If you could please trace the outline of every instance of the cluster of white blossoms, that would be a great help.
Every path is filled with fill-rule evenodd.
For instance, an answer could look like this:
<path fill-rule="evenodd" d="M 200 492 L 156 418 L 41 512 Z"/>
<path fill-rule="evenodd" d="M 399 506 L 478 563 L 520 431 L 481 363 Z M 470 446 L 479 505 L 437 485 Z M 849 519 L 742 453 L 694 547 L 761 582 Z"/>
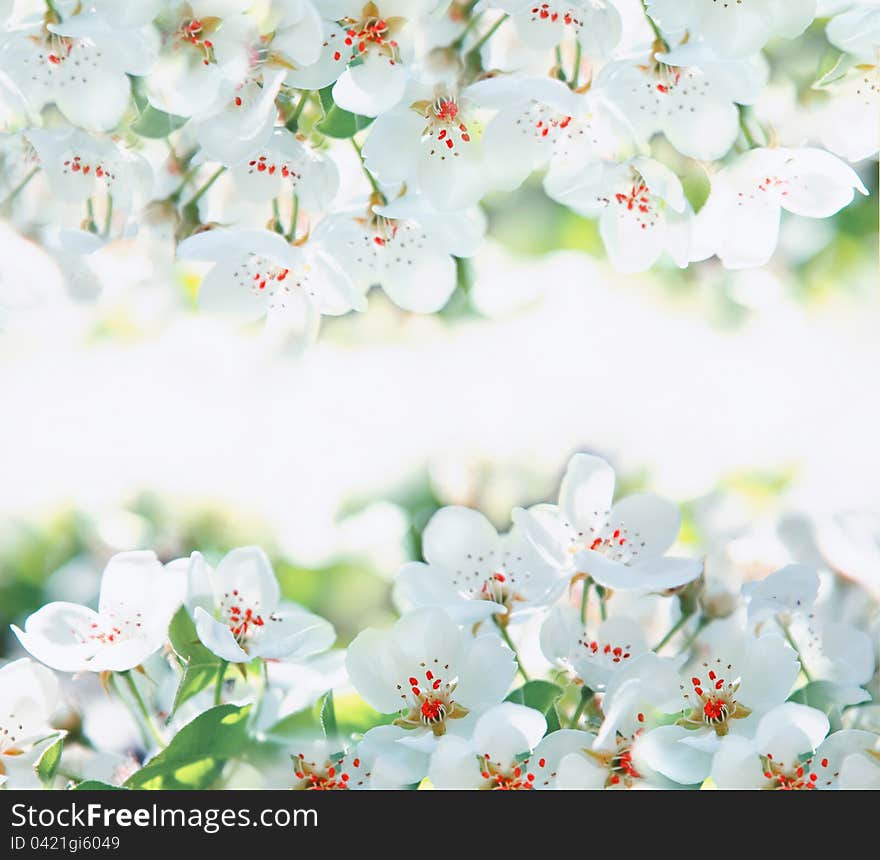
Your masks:
<path fill-rule="evenodd" d="M 760 267 L 775 253 L 782 209 L 797 216 L 828 218 L 866 190 L 850 163 L 878 152 L 880 4 L 802 0 L 723 3 L 707 0 L 598 0 L 564 3 L 529 0 L 174 0 L 4 0 L 0 38 L 0 200 L 20 231 L 59 253 L 88 255 L 110 242 L 144 233 L 162 236 L 175 259 L 206 264 L 197 300 L 203 309 L 251 321 L 265 318 L 271 331 L 315 333 L 321 316 L 366 309 L 368 289 L 378 284 L 396 306 L 428 314 L 443 308 L 456 288 L 459 262 L 475 254 L 487 228 L 481 202 L 489 192 L 512 190 L 538 172 L 548 197 L 597 222 L 611 265 L 623 272 L 643 272 L 664 257 L 679 267 L 716 256 L 726 268 Z M 814 84 L 815 132 L 788 141 L 752 110 L 768 84 L 767 41 L 799 38 L 818 27 L 825 50 L 837 57 Z M 708 199 L 692 200 L 681 177 L 688 164 L 709 180 Z"/>
<path fill-rule="evenodd" d="M 315 790 L 436 788 L 547 789 L 696 788 L 805 790 L 880 788 L 880 736 L 877 725 L 857 720 L 876 685 L 876 641 L 819 599 L 820 578 L 812 567 L 792 563 L 732 594 L 722 594 L 708 581 L 702 560 L 670 555 L 682 525 L 677 507 L 652 493 L 629 494 L 615 501 L 615 472 L 601 457 L 577 453 L 568 464 L 557 503 L 514 509 L 512 530 L 501 535 L 481 513 L 458 505 L 439 509 L 423 531 L 422 562 L 404 564 L 396 577 L 393 596 L 402 616 L 388 629 L 363 629 L 343 652 L 330 650 L 336 635 L 330 623 L 299 606 L 285 603 L 269 559 L 256 547 L 232 550 L 213 569 L 199 553 L 163 565 L 151 551 L 113 556 L 103 574 L 98 609 L 59 601 L 44 606 L 13 631 L 30 656 L 0 668 L 0 772 L 10 788 L 37 780 L 60 787 L 77 782 L 64 752 L 44 762 L 63 734 L 51 721 L 59 705 L 59 685 L 53 672 L 96 673 L 131 705 L 145 733 L 138 755 L 103 779 L 130 787 L 155 787 L 185 769 L 219 779 L 218 759 L 272 754 L 283 766 L 261 768 L 271 785 Z M 333 703 L 348 687 L 373 710 L 372 728 L 345 732 Z M 523 654 L 537 655 L 550 678 L 529 677 Z M 301 719 L 320 700 L 320 729 Z M 202 762 L 195 753 L 203 725 L 210 725 Z M 235 744 L 224 739 L 223 727 L 235 724 Z"/>

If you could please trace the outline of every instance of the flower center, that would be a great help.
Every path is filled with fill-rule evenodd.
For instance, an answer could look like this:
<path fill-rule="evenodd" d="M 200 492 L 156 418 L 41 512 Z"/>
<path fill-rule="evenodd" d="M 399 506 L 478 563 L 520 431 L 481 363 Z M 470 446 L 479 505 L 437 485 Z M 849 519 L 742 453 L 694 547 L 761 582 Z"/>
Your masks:
<path fill-rule="evenodd" d="M 560 6 L 555 3 L 543 3 L 533 6 L 530 10 L 530 21 L 538 23 L 560 23 L 566 26 L 572 26 L 575 30 L 579 30 L 583 25 L 582 20 L 576 17 L 574 12 L 570 6 Z"/>
<path fill-rule="evenodd" d="M 293 788 L 301 790 L 348 790 L 351 777 L 347 770 L 342 769 L 341 762 L 326 761 L 319 763 L 306 761 L 304 756 L 301 752 L 294 758 L 295 774 L 300 783 Z M 355 768 L 360 766 L 360 759 L 354 759 L 352 763 Z"/>
<path fill-rule="evenodd" d="M 19 755 L 23 752 L 16 747 L 16 743 L 21 739 L 21 733 L 24 731 L 23 724 L 19 723 L 18 719 L 15 714 L 9 713 L 0 725 L 0 755 L 5 755 L 12 756 Z M 2 762 L 0 762 L 0 776 L 4 773 Z"/>
<path fill-rule="evenodd" d="M 467 124 L 462 120 L 460 106 L 453 97 L 439 97 L 432 102 L 417 102 L 411 107 L 424 114 L 427 123 L 422 132 L 422 140 L 428 148 L 428 154 L 444 160 L 449 156 L 458 157 L 462 149 L 471 142 L 471 137 Z"/>
<path fill-rule="evenodd" d="M 811 771 L 812 759 L 787 768 L 784 763 L 775 761 L 770 753 L 762 757 L 764 766 L 763 775 L 768 784 L 763 787 L 770 790 L 815 790 L 819 777 L 818 773 Z M 827 765 L 827 759 L 824 759 Z"/>
<path fill-rule="evenodd" d="M 690 713 L 678 723 L 689 728 L 704 726 L 711 728 L 721 737 L 729 732 L 729 720 L 746 718 L 752 712 L 736 700 L 735 695 L 740 685 L 740 679 L 728 680 L 733 674 L 733 664 L 723 664 L 719 658 L 711 666 L 707 663 L 702 664 L 704 671 L 699 675 L 694 675 L 690 680 L 692 692 L 683 694 L 691 707 Z"/>
<path fill-rule="evenodd" d="M 174 49 L 185 46 L 195 50 L 204 65 L 210 65 L 215 60 L 213 43 L 209 37 L 220 23 L 219 19 L 213 18 L 183 18 L 173 36 L 174 40 Z"/>
<path fill-rule="evenodd" d="M 499 762 L 491 762 L 491 756 L 486 752 L 480 761 L 481 765 L 481 776 L 486 782 L 483 788 L 493 790 L 534 790 L 535 774 L 526 770 L 529 763 L 529 759 L 511 762 L 506 766 Z"/>
<path fill-rule="evenodd" d="M 625 662 L 632 657 L 631 644 L 617 644 L 609 642 L 604 643 L 588 637 L 586 629 L 577 643 L 585 650 L 585 657 L 595 659 L 608 664 L 612 667 Z"/>
<path fill-rule="evenodd" d="M 249 606 L 243 599 L 239 592 L 237 589 L 225 594 L 219 605 L 219 614 L 224 623 L 228 626 L 239 646 L 251 639 L 265 626 L 266 622 L 276 620 L 276 616 L 270 614 L 265 617 L 259 612 L 259 601 L 255 601 L 253 606 Z"/>
<path fill-rule="evenodd" d="M 631 788 L 636 780 L 640 779 L 641 775 L 634 765 L 632 757 L 632 744 L 641 733 L 641 729 L 630 737 L 618 735 L 615 749 L 606 751 L 585 750 L 586 753 L 604 769 L 609 772 L 605 782 L 605 789 L 622 785 L 627 788 Z"/>
<path fill-rule="evenodd" d="M 572 555 L 585 549 L 596 552 L 613 561 L 623 564 L 631 564 L 636 561 L 645 543 L 640 538 L 639 532 L 632 531 L 622 522 L 611 522 L 609 510 L 604 512 L 594 512 L 593 517 L 594 523 L 586 530 L 576 530 L 569 521 L 564 523 L 566 529 L 569 533 L 569 551 Z"/>
<path fill-rule="evenodd" d="M 453 698 L 456 682 L 445 681 L 438 673 L 449 670 L 449 664 L 440 665 L 436 657 L 433 661 L 434 669 L 428 669 L 428 663 L 420 663 L 419 676 L 412 675 L 405 682 L 396 685 L 404 704 L 400 716 L 394 723 L 405 728 L 429 728 L 437 737 L 446 733 L 446 720 L 461 718 L 467 714 L 467 710 L 458 705 Z"/>
<path fill-rule="evenodd" d="M 406 20 L 398 17 L 390 18 L 382 17 L 374 1 L 364 5 L 360 18 L 346 18 L 338 21 L 343 30 L 343 40 L 347 62 L 360 58 L 364 58 L 372 52 L 386 58 L 391 65 L 398 63 L 400 58 L 398 44 L 394 36 Z M 333 53 L 334 60 L 339 61 L 344 57 L 341 47 Z"/>

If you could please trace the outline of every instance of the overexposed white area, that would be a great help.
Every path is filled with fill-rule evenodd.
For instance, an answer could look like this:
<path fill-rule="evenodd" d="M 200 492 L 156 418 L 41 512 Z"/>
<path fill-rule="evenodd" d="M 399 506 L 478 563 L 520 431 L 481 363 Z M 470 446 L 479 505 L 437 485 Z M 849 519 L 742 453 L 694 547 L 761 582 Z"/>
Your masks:
<path fill-rule="evenodd" d="M 0 516 L 26 516 L 69 501 L 88 508 L 113 507 L 143 488 L 187 499 L 211 499 L 263 518 L 287 549 L 305 558 L 321 558 L 344 540 L 334 525 L 340 504 L 354 497 L 377 499 L 430 465 L 453 485 L 483 464 L 516 464 L 549 490 L 573 450 L 598 450 L 624 471 L 646 471 L 654 488 L 680 501 L 705 492 L 736 469 L 795 469 L 790 503 L 816 514 L 877 504 L 880 493 L 880 416 L 876 378 L 880 360 L 880 303 L 875 299 L 836 298 L 818 306 L 801 306 L 784 295 L 768 271 L 743 274 L 742 293 L 754 298 L 752 315 L 737 329 L 720 329 L 688 303 L 672 303 L 647 280 L 612 275 L 587 256 L 570 252 L 522 262 L 489 245 L 479 262 L 475 301 L 488 317 L 453 322 L 395 314 L 374 295 L 366 317 L 337 323 L 302 358 L 269 352 L 255 333 L 231 328 L 196 312 L 164 312 L 172 292 L 167 283 L 139 283 L 126 297 L 126 321 L 103 335 L 95 316 L 112 320 L 123 299 L 114 294 L 113 273 L 138 266 L 135 249 L 122 246 L 101 263 L 106 292 L 96 305 L 59 298 L 15 318 L 0 335 Z"/>

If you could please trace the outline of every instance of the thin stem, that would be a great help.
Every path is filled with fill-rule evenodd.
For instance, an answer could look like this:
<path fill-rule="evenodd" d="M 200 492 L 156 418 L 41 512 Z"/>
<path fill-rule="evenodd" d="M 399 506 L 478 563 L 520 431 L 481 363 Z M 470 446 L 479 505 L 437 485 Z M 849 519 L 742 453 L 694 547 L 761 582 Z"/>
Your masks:
<path fill-rule="evenodd" d="M 450 49 L 457 50 L 462 47 L 467 36 L 478 22 L 480 21 L 484 13 L 481 12 L 470 18 L 464 29 L 454 41 L 449 45 Z"/>
<path fill-rule="evenodd" d="M 364 160 L 362 153 L 362 149 L 353 138 L 350 138 L 351 143 L 356 152 L 357 153 L 361 163 L 362 169 L 374 192 L 382 197 L 383 201 L 385 199 L 375 178 L 366 166 Z"/>
<path fill-rule="evenodd" d="M 301 115 L 312 94 L 310 90 L 304 90 L 301 95 L 299 100 L 287 120 L 285 125 L 289 130 L 294 131 L 298 128 L 298 122 Z"/>
<path fill-rule="evenodd" d="M 284 229 L 281 223 L 279 205 L 277 197 L 272 199 L 273 223 L 272 227 L 273 231 L 280 234 L 284 235 Z"/>
<path fill-rule="evenodd" d="M 587 578 L 583 583 L 583 589 L 580 610 L 580 615 L 581 623 L 585 625 L 586 623 L 589 592 L 591 582 Z"/>
<path fill-rule="evenodd" d="M 597 583 L 596 588 L 597 595 L 599 598 L 600 616 L 602 621 L 607 620 L 607 613 L 605 591 L 604 587 L 600 586 Z"/>
<path fill-rule="evenodd" d="M 94 205 L 93 200 L 90 196 L 86 201 L 87 219 L 87 227 L 89 232 L 98 233 L 97 225 L 94 216 Z"/>
<path fill-rule="evenodd" d="M 195 193 L 187 202 L 187 205 L 193 205 L 207 192 L 214 183 L 227 169 L 225 166 L 220 166 L 209 178 Z"/>
<path fill-rule="evenodd" d="M 668 46 L 658 26 L 649 13 L 646 0 L 642 0 L 642 5 L 646 19 L 651 27 L 657 40 L 663 44 L 664 50 L 668 49 Z"/>
<path fill-rule="evenodd" d="M 34 167 L 9 193 L 0 204 L 0 208 L 3 208 L 12 203 L 17 196 L 21 193 L 28 184 L 39 171 L 39 167 Z"/>
<path fill-rule="evenodd" d="M 587 705 L 594 695 L 594 690 L 585 685 L 581 688 L 580 695 L 580 699 L 569 723 L 569 728 L 573 729 L 577 727 L 579 721 Z"/>
<path fill-rule="evenodd" d="M 295 239 L 299 208 L 299 204 L 298 195 L 294 194 L 292 200 L 292 208 L 289 231 L 286 235 L 287 241 L 292 241 Z"/>
<path fill-rule="evenodd" d="M 224 660 L 218 670 L 218 674 L 214 694 L 214 705 L 217 706 L 221 704 L 223 687 L 228 663 Z"/>
<path fill-rule="evenodd" d="M 502 638 L 514 654 L 516 659 L 519 673 L 525 682 L 529 682 L 529 677 L 522 665 L 518 652 L 505 626 L 499 622 L 496 615 L 492 615 L 494 620 Z"/>
<path fill-rule="evenodd" d="M 45 4 L 48 10 L 56 19 L 59 24 L 64 20 L 55 5 L 54 0 L 45 0 Z"/>
<path fill-rule="evenodd" d="M 704 616 L 699 621 L 692 633 L 687 638 L 678 652 L 678 655 L 684 654 L 692 645 L 700 633 L 709 623 L 709 619 Z"/>
<path fill-rule="evenodd" d="M 808 683 L 812 683 L 813 679 L 809 671 L 806 666 L 800 650 L 787 625 L 783 625 L 784 635 L 786 640 L 797 653 L 801 666 L 801 670 Z"/>
<path fill-rule="evenodd" d="M 653 649 L 656 652 L 663 648 L 673 637 L 687 622 L 692 616 L 689 614 L 682 614 L 678 621 L 676 622 Z"/>
<path fill-rule="evenodd" d="M 493 25 L 489 29 L 469 50 L 468 54 L 476 54 L 495 33 L 504 21 L 506 21 L 509 16 L 506 12 L 495 21 Z"/>
<path fill-rule="evenodd" d="M 572 90 L 577 89 L 582 55 L 582 48 L 580 40 L 577 40 L 575 47 L 575 57 L 572 72 L 572 76 L 569 82 L 569 85 Z"/>
<path fill-rule="evenodd" d="M 150 735 L 159 748 L 164 748 L 166 744 L 154 722 L 138 689 L 134 678 L 131 673 L 131 670 L 127 670 L 119 674 L 124 678 L 133 698 L 142 717 L 145 725 Z"/>
<path fill-rule="evenodd" d="M 113 211 L 113 199 L 112 195 L 108 195 L 107 200 L 104 222 L 103 235 L 106 239 L 109 237 L 111 226 Z"/>
<path fill-rule="evenodd" d="M 739 108 L 739 125 L 744 137 L 750 148 L 758 148 L 759 145 L 755 139 L 748 125 L 746 108 L 740 105 Z"/>

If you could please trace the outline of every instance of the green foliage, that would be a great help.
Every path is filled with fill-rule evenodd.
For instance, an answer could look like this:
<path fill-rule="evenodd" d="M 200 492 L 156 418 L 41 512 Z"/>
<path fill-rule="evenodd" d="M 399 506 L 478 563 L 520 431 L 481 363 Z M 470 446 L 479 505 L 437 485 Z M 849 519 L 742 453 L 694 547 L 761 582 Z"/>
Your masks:
<path fill-rule="evenodd" d="M 85 780 L 75 785 L 72 790 L 79 791 L 119 791 L 125 789 L 97 780 Z"/>
<path fill-rule="evenodd" d="M 358 132 L 368 127 L 373 122 L 372 118 L 351 113 L 337 106 L 334 102 L 332 96 L 332 87 L 329 86 L 319 91 L 320 102 L 324 113 L 323 119 L 316 123 L 315 128 L 322 134 L 328 137 L 340 139 L 351 138 Z"/>
<path fill-rule="evenodd" d="M 527 706 L 539 711 L 544 715 L 547 722 L 547 733 L 559 730 L 560 724 L 556 704 L 564 692 L 563 688 L 556 684 L 542 680 L 534 680 L 525 683 L 507 696 L 506 701 Z"/>
<path fill-rule="evenodd" d="M 198 790 L 210 788 L 218 779 L 228 759 L 244 757 L 248 750 L 247 726 L 251 706 L 222 705 L 207 710 L 182 728 L 171 741 L 169 745 L 126 781 L 125 787 L 136 789 L 159 789 Z"/>
<path fill-rule="evenodd" d="M 43 785 L 49 787 L 53 781 L 57 772 L 60 762 L 63 749 L 64 736 L 58 736 L 56 740 L 47 747 L 41 754 L 34 767 L 38 777 Z"/>
<path fill-rule="evenodd" d="M 168 633 L 171 644 L 175 652 L 184 664 L 184 668 L 172 708 L 172 716 L 182 704 L 203 690 L 218 683 L 218 675 L 225 672 L 226 663 L 203 645 L 199 640 L 194 624 L 185 607 L 180 607 L 171 622 Z"/>
<path fill-rule="evenodd" d="M 147 104 L 129 128 L 141 137 L 155 139 L 163 139 L 172 132 L 180 128 L 187 122 L 187 118 L 166 113 Z"/>

